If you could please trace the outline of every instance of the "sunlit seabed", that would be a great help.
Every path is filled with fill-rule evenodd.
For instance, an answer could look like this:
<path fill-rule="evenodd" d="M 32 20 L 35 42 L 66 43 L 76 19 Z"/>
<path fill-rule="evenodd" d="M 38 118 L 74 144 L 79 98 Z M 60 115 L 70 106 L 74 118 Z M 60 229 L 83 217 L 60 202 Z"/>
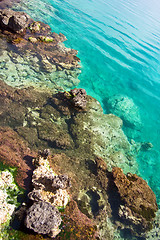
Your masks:
<path fill-rule="evenodd" d="M 48 0 L 38 1 L 22 0 L 20 5 L 14 6 L 14 9 L 25 11 L 36 20 L 44 21 L 51 26 L 52 30 L 58 33 L 62 32 L 68 39 L 65 45 L 78 50 L 81 61 L 82 68 L 82 72 L 79 78 L 81 81 L 79 85 L 87 90 L 87 93 L 98 99 L 101 103 L 105 113 L 115 110 L 108 105 L 108 101 L 116 95 L 120 95 L 132 99 L 139 112 L 141 120 L 141 127 L 124 125 L 124 130 L 129 139 L 133 139 L 142 142 L 151 142 L 154 148 L 146 152 L 141 152 L 138 159 L 139 169 L 143 178 L 147 180 L 149 184 L 157 195 L 157 199 L 160 205 L 160 181 L 159 177 L 160 169 L 160 141 L 159 137 L 160 131 L 160 126 L 159 122 L 160 116 L 160 52 L 160 14 L 159 16 L 160 2 L 157 0 L 152 1 L 144 0 L 127 1 L 123 0 L 117 1 L 101 0 L 97 1 L 93 0 L 81 0 L 77 1 L 69 0 L 56 1 Z M 132 111 L 132 119 L 137 117 L 137 112 Z M 126 111 L 130 112 L 129 105 Z M 118 114 L 116 110 L 117 115 L 121 115 L 122 112 Z"/>

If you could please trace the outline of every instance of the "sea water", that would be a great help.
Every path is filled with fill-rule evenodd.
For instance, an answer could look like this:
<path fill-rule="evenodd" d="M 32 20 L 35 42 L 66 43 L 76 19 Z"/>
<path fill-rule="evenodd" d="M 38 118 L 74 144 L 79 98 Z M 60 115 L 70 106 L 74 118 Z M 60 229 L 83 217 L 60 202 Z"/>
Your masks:
<path fill-rule="evenodd" d="M 50 25 L 51 29 L 57 33 L 62 32 L 67 38 L 66 46 L 78 50 L 81 61 L 82 71 L 79 77 L 80 81 L 79 87 L 85 88 L 88 93 L 100 101 L 103 107 L 105 113 L 114 112 L 114 108 L 110 108 L 112 98 L 116 102 L 118 97 L 126 100 L 126 105 L 122 104 L 121 111 L 115 113 L 123 118 L 124 116 L 124 130 L 130 141 L 149 142 L 154 146 L 150 150 L 141 152 L 137 160 L 139 165 L 139 170 L 141 175 L 148 183 L 156 194 L 158 202 L 160 206 L 160 111 L 160 16 L 159 12 L 160 8 L 160 0 L 97 0 L 53 0 L 21 0 L 20 4 L 13 8 L 17 10 L 23 10 L 36 20 L 42 21 Z M 125 114 L 133 120 L 134 124 L 128 124 L 125 121 Z M 136 121 L 138 115 L 140 119 L 140 123 Z M 136 109 L 134 112 L 132 102 Z"/>

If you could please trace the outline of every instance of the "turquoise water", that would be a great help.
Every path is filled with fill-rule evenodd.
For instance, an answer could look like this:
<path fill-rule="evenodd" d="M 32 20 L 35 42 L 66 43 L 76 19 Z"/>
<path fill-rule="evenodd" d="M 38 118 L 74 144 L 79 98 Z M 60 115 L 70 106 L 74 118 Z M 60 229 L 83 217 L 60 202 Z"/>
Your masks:
<path fill-rule="evenodd" d="M 142 177 L 147 180 L 157 196 L 158 203 L 160 204 L 160 140 L 159 136 L 160 132 L 160 56 L 160 13 L 159 15 L 160 4 L 159 0 L 154 0 L 150 1 L 146 0 L 97 0 L 81 0 L 77 1 L 69 0 L 45 0 L 36 2 L 35 0 L 22 1 L 19 6 L 15 6 L 15 9 L 24 10 L 35 19 L 43 21 L 50 25 L 53 31 L 58 33 L 61 32 L 69 39 L 64 45 L 78 50 L 81 61 L 82 68 L 82 72 L 79 78 L 81 82 L 79 86 L 85 88 L 89 94 L 98 99 L 101 103 L 105 113 L 112 112 L 112 110 L 109 106 L 109 100 L 118 94 L 133 100 L 139 112 L 141 120 L 140 126 L 127 125 L 124 121 L 124 129 L 129 139 L 133 139 L 140 142 L 151 142 L 154 146 L 150 151 L 140 153 L 138 158 L 139 168 Z M 129 111 L 133 120 L 136 119 L 137 112 Z"/>

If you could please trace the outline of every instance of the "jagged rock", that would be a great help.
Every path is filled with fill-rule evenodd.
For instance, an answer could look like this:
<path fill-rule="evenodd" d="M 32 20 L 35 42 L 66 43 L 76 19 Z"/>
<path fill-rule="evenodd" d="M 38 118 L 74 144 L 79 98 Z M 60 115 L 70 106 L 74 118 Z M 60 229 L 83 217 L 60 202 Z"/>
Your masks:
<path fill-rule="evenodd" d="M 33 160 L 33 163 L 38 167 L 33 171 L 32 182 L 34 188 L 33 191 L 28 194 L 28 197 L 33 201 L 45 201 L 50 203 L 58 207 L 65 207 L 67 204 L 69 200 L 69 195 L 66 189 L 70 187 L 71 185 L 70 180 L 67 175 L 56 175 L 53 171 L 49 166 L 49 163 L 47 159 L 49 154 L 49 151 L 50 150 L 46 149 L 42 151 L 39 151 L 38 156 L 37 158 Z"/>
<path fill-rule="evenodd" d="M 25 221 L 25 224 L 27 228 L 31 229 L 40 234 L 47 234 L 51 236 L 51 237 L 55 237 L 60 231 L 59 226 L 61 223 L 61 217 L 59 212 L 56 207 L 55 207 L 49 203 L 41 201 L 35 203 L 28 209 L 27 214 Z"/>
<path fill-rule="evenodd" d="M 50 150 L 48 149 L 44 149 L 43 151 L 39 150 L 38 152 L 38 156 L 43 157 L 41 158 L 47 159 L 50 154 Z"/>
<path fill-rule="evenodd" d="M 68 92 L 65 92 L 64 95 L 67 99 L 69 99 L 74 106 L 74 107 L 82 109 L 85 109 L 86 107 L 87 102 L 86 97 L 86 93 L 85 89 L 83 89 L 79 88 L 79 89 L 76 88 Z"/>
<path fill-rule="evenodd" d="M 7 29 L 8 29 L 14 32 L 19 33 L 23 31 L 28 25 L 29 20 L 30 18 L 26 13 L 22 12 L 16 12 L 10 9 L 3 9 L 5 10 L 0 10 L 0 26 L 2 30 Z"/>
<path fill-rule="evenodd" d="M 134 234 L 139 235 L 144 232 L 150 230 L 152 227 L 152 221 L 158 208 L 157 206 L 156 199 L 155 195 L 151 189 L 148 185 L 145 180 L 135 174 L 128 173 L 126 176 L 123 172 L 122 169 L 115 167 L 112 171 L 113 176 L 113 180 L 119 194 L 120 198 L 118 213 L 120 218 L 125 221 L 126 226 L 128 225 L 134 232 Z"/>
<path fill-rule="evenodd" d="M 55 189 L 60 189 L 58 188 L 62 189 L 66 189 L 71 186 L 70 180 L 67 175 L 57 175 L 59 176 L 55 176 L 52 181 L 52 187 Z"/>

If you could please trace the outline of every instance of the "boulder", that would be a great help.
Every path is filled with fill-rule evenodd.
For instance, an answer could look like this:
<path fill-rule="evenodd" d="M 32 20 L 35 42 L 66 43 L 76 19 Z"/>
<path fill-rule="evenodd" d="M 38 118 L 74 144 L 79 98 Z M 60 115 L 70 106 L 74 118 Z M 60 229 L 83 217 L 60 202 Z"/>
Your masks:
<path fill-rule="evenodd" d="M 115 167 L 112 171 L 113 176 L 113 180 L 119 195 L 120 199 L 118 210 L 118 214 L 121 220 L 133 230 L 134 234 L 139 235 L 140 235 L 146 231 L 150 230 L 152 227 L 152 221 L 155 216 L 155 214 L 158 209 L 156 201 L 156 196 L 148 185 L 145 180 L 135 174 L 128 173 L 126 176 L 123 172 L 121 168 Z"/>
<path fill-rule="evenodd" d="M 2 30 L 3 30 L 7 29 L 12 31 L 16 33 L 18 33 L 23 32 L 28 25 L 30 17 L 27 14 L 23 12 L 17 12 L 10 9 L 3 9 L 5 10 L 0 10 L 0 26 Z"/>

